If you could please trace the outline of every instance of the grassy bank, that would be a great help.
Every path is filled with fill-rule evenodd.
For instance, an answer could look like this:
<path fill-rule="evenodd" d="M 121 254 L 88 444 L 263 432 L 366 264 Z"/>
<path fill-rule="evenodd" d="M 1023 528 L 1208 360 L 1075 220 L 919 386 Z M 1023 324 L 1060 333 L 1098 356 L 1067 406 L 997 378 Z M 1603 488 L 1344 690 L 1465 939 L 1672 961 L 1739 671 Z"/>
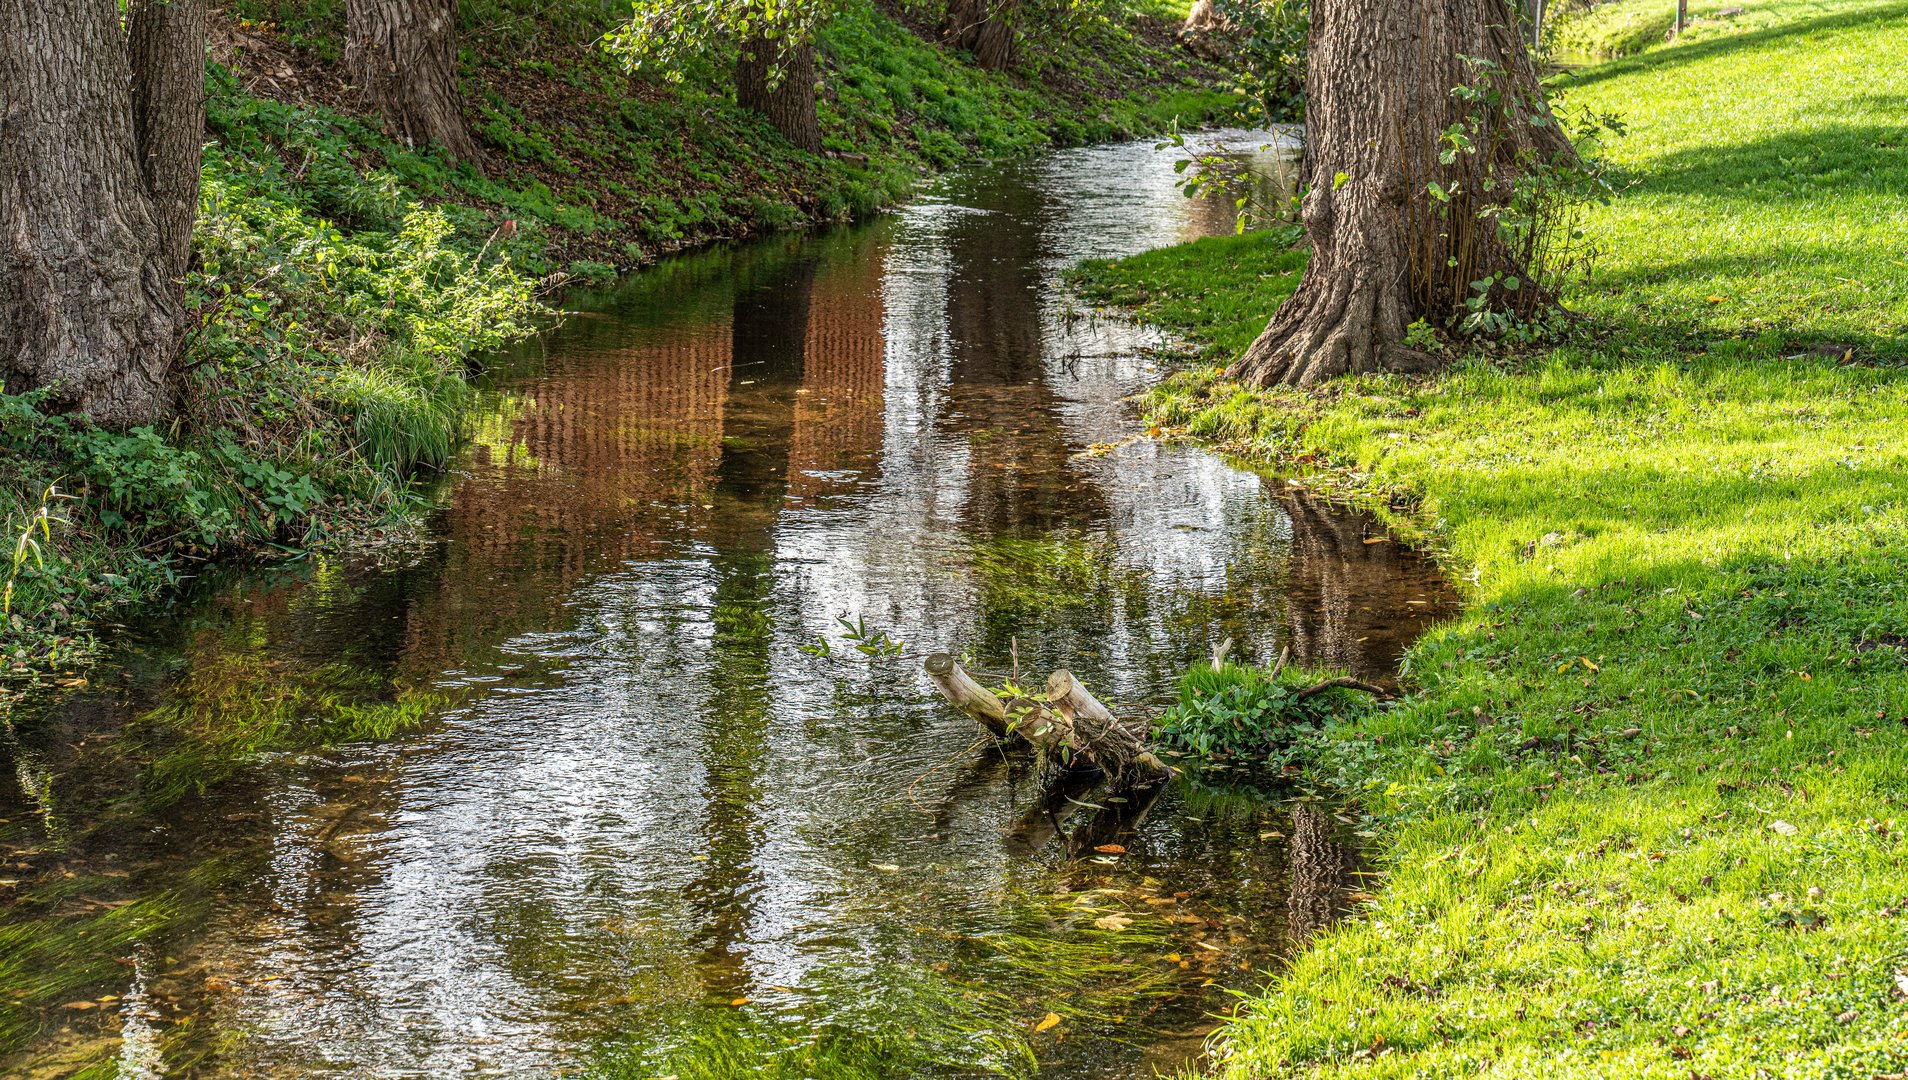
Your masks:
<path fill-rule="evenodd" d="M 1637 186 L 1591 225 L 1611 246 L 1602 273 L 1570 298 L 1589 318 L 1577 341 L 1525 359 L 1469 357 L 1429 379 L 1368 378 L 1304 394 L 1242 392 L 1207 369 L 1179 374 L 1148 403 L 1156 422 L 1364 500 L 1440 550 L 1469 593 L 1465 612 L 1410 653 L 1413 693 L 1395 709 L 1328 731 L 1318 750 L 1317 777 L 1348 787 L 1381 825 L 1386 887 L 1365 911 L 1294 961 L 1226 1033 L 1226 1076 L 1873 1077 L 1908 1065 L 1900 973 L 1908 970 L 1908 813 L 1908 480 L 1908 374 L 1902 367 L 1902 165 L 1868 75 L 1908 48 L 1908 5 L 1845 3 L 1739 38 L 1679 46 L 1583 73 L 1573 94 L 1626 116 L 1632 133 L 1609 149 Z M 1243 346 L 1298 277 L 1288 235 L 1201 243 L 1083 272 L 1097 295 L 1179 329 L 1216 360 Z M 1712 93 L 1729 105 L 1691 112 Z"/>
<path fill-rule="evenodd" d="M 343 2 L 235 0 L 214 23 L 203 200 L 186 300 L 195 324 L 182 358 L 178 417 L 162 427 L 115 434 L 43 412 L 35 395 L 0 396 L 0 535 L 13 558 L 0 566 L 9 589 L 0 621 L 0 677 L 24 675 L 84 659 L 95 622 L 176 587 L 207 561 L 291 554 L 406 521 L 415 473 L 446 461 L 456 440 L 471 358 L 550 319 L 546 298 L 567 281 L 597 281 L 681 247 L 869 214 L 906 198 L 926 171 L 1210 119 L 1236 102 L 1171 46 L 1164 19 L 1123 7 L 1098 7 L 1029 45 L 1016 71 L 989 74 L 926 39 L 927 10 L 852 2 L 822 32 L 822 124 L 829 156 L 801 154 L 729 98 L 727 73 L 712 64 L 674 85 L 627 76 L 595 43 L 629 8 L 611 0 L 478 0 L 460 5 L 461 76 L 468 119 L 487 158 L 478 167 L 399 147 L 381 133 L 342 79 Z"/>

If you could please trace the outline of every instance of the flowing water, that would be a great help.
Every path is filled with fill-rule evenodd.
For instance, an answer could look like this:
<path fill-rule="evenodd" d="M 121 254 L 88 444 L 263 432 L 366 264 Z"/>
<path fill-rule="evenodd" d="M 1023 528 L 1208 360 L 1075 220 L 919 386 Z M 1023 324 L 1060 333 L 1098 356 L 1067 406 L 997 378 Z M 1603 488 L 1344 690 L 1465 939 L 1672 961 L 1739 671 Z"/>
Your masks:
<path fill-rule="evenodd" d="M 1381 679 L 1450 598 L 1434 569 L 1363 518 L 1320 505 L 1197 449 L 1144 439 L 1128 399 L 1156 376 L 1148 332 L 1088 314 L 1057 280 L 1063 267 L 1231 229 L 1230 205 L 1180 196 L 1170 153 L 1139 142 L 950 177 L 908 210 L 868 225 L 675 259 L 585 298 L 562 327 L 494 362 L 465 452 L 420 540 L 207 583 L 188 601 L 121 634 L 116 668 L 16 707 L 0 757 L 0 1033 L 18 1075 L 369 1076 L 1149 1076 L 1195 1055 L 1232 989 L 1252 989 L 1358 888 L 1356 856 L 1334 814 L 1220 769 L 1178 780 L 1146 807 L 1074 783 L 1048 788 L 1028 761 L 986 748 L 919 675 L 918 651 L 967 650 L 983 670 L 1072 668 L 1102 699 L 1142 714 L 1171 699 L 1175 674 L 1228 637 L 1249 657 L 1295 656 Z M 839 618 L 906 644 L 900 657 L 863 655 Z M 1263 173 L 1276 153 L 1240 159 Z"/>

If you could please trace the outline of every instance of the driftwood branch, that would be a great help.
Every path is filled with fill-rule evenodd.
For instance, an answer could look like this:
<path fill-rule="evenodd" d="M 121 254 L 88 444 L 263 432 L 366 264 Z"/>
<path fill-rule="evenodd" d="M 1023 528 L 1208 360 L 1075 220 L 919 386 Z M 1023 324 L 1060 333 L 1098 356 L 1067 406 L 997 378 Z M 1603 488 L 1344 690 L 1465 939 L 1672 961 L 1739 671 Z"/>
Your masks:
<path fill-rule="evenodd" d="M 972 679 L 952 656 L 944 653 L 937 653 L 925 658 L 924 669 L 943 695 L 955 708 L 974 719 L 998 738 L 1007 738 L 1011 733 L 1005 702 L 991 691 Z"/>
<path fill-rule="evenodd" d="M 1381 697 L 1386 696 L 1386 691 L 1380 687 L 1367 683 L 1352 677 L 1347 676 L 1326 679 L 1299 692 L 1294 696 L 1295 701 L 1303 700 L 1329 689 L 1336 688 L 1346 688 L 1358 690 Z"/>
<path fill-rule="evenodd" d="M 1046 700 L 1018 696 L 1006 701 L 972 679 L 950 654 L 938 653 L 928 657 L 923 668 L 948 702 L 999 738 L 1017 737 L 1044 753 L 1082 759 L 1101 770 L 1115 789 L 1158 783 L 1174 772 L 1066 671 L 1055 672 L 1048 680 Z"/>
<path fill-rule="evenodd" d="M 1066 718 L 1072 726 L 1076 745 L 1119 785 L 1125 782 L 1151 783 L 1170 777 L 1173 771 L 1116 720 L 1108 709 L 1088 692 L 1068 671 L 1060 670 L 1051 674 L 1047 683 L 1047 697 L 1052 710 Z"/>

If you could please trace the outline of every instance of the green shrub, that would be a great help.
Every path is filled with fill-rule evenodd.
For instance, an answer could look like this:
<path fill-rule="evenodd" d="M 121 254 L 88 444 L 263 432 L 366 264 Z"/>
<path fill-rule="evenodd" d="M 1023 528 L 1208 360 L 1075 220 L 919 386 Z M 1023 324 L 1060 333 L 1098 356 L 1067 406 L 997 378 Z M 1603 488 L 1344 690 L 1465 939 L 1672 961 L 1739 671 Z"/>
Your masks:
<path fill-rule="evenodd" d="M 1155 722 L 1155 734 L 1162 742 L 1197 755 L 1245 758 L 1281 764 L 1296 755 L 1304 736 L 1348 712 L 1362 713 L 1371 707 L 1368 695 L 1349 688 L 1329 687 L 1320 691 L 1315 687 L 1339 673 L 1289 668 L 1269 669 L 1223 661 L 1217 667 L 1202 661 L 1180 678 L 1178 701 Z"/>

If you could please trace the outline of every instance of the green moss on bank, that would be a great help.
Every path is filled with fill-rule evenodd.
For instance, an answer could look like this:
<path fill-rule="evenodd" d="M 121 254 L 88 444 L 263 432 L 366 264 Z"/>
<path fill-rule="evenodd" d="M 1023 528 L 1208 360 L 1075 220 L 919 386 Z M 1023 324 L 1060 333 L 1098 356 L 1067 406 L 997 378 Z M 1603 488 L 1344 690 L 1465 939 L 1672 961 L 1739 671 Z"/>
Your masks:
<path fill-rule="evenodd" d="M 1900 179 L 1890 138 L 1835 143 L 1852 157 L 1794 164 L 1780 182 L 1821 188 L 1821 199 L 1755 197 L 1778 180 L 1743 148 L 1830 135 L 1864 107 L 1864 69 L 1902 51 L 1908 8 L 1835 5 L 1860 17 L 1684 56 L 1673 67 L 1641 61 L 1587 72 L 1580 91 L 1629 114 L 1634 134 L 1612 149 L 1636 171 L 1637 189 L 1594 221 L 1613 245 L 1606 271 L 1572 299 L 1592 320 L 1581 341 L 1523 361 L 1472 359 L 1433 379 L 1365 378 L 1310 392 L 1245 392 L 1206 368 L 1174 377 L 1148 403 L 1153 421 L 1362 499 L 1438 547 L 1470 592 L 1465 612 L 1409 653 L 1413 693 L 1397 708 L 1327 732 L 1314 773 L 1355 793 L 1382 828 L 1386 887 L 1358 918 L 1320 939 L 1228 1028 L 1224 1076 L 1875 1077 L 1908 1066 L 1897 976 L 1908 953 L 1908 812 L 1908 371 L 1894 362 L 1907 274 L 1879 252 L 1901 250 L 1900 217 L 1869 201 Z M 1279 237 L 1176 248 L 1084 272 L 1090 287 L 1184 333 L 1216 361 L 1234 353 L 1296 282 Z M 1776 100 L 1688 116 L 1689 98 L 1755 70 Z M 1833 220 L 1849 254 L 1816 259 L 1768 257 L 1770 238 L 1817 228 Z M 1855 363 L 1807 346 L 1826 340 L 1855 346 Z"/>
<path fill-rule="evenodd" d="M 469 119 L 487 156 L 479 168 L 396 146 L 364 115 L 340 76 L 343 3 L 240 0 L 214 26 L 197 265 L 185 284 L 195 327 L 181 361 L 179 413 L 161 427 L 114 434 L 43 412 L 41 396 L 0 394 L 0 542 L 20 559 L 0 564 L 0 581 L 12 583 L 0 621 L 0 677 L 83 662 L 94 622 L 175 587 L 206 561 L 296 553 L 405 523 L 416 501 L 411 477 L 448 460 L 458 439 L 471 358 L 530 331 L 552 314 L 538 299 L 568 281 L 595 281 L 684 246 L 866 215 L 906 198 L 926 170 L 1207 120 L 1236 106 L 1175 49 L 1159 20 L 1115 7 L 1027 50 L 1019 71 L 989 74 L 919 36 L 913 10 L 850 2 L 824 30 L 822 126 L 831 156 L 801 154 L 729 98 L 727 74 L 711 66 L 672 86 L 627 76 L 595 43 L 629 8 L 609 0 L 480 0 L 461 5 L 461 75 Z"/>

